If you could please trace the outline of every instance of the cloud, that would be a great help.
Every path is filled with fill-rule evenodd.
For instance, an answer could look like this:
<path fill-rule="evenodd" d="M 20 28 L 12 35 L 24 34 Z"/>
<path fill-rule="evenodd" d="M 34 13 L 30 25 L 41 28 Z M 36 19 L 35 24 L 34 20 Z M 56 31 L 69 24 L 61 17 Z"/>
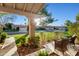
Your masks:
<path fill-rule="evenodd" d="M 38 26 L 40 25 L 40 19 L 38 18 L 39 19 L 35 19 L 34 21 L 37 27 Z"/>

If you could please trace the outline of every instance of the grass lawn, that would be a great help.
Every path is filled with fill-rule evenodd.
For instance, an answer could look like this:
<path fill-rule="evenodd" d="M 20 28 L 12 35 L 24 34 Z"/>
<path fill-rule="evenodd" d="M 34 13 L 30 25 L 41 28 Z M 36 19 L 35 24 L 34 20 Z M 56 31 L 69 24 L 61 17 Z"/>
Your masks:
<path fill-rule="evenodd" d="M 13 35 L 8 35 L 8 37 L 14 37 L 15 39 L 16 45 L 19 46 L 21 45 L 20 41 L 19 43 L 20 39 L 18 39 L 26 34 L 15 34 Z"/>
<path fill-rule="evenodd" d="M 10 35 L 7 37 L 15 37 L 16 39 L 24 35 L 25 34 L 13 34 L 15 35 Z"/>
<path fill-rule="evenodd" d="M 63 32 L 37 32 L 36 31 L 35 36 L 40 36 L 41 39 L 41 37 L 47 40 L 56 39 L 59 37 L 62 37 L 63 36 Z M 16 34 L 14 35 L 9 35 L 9 37 L 15 37 L 17 39 L 26 34 Z M 27 36 L 26 35 L 26 37 L 27 37 Z"/>
<path fill-rule="evenodd" d="M 63 32 L 37 32 L 35 33 L 36 37 L 38 34 L 40 36 L 42 34 L 50 38 L 51 37 L 53 37 L 59 35 L 63 35 Z M 24 35 L 26 34 L 16 34 L 12 35 L 7 36 L 9 37 L 19 37 Z"/>

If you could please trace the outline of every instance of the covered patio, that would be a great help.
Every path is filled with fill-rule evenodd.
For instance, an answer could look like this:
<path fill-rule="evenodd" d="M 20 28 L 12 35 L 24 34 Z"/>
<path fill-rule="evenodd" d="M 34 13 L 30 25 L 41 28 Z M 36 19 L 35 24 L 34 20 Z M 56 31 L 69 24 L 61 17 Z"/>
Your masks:
<path fill-rule="evenodd" d="M 33 39 L 34 40 L 34 37 L 35 37 L 35 24 L 34 24 L 34 20 L 35 18 L 41 18 L 41 17 L 44 17 L 45 16 L 40 14 L 41 12 L 40 11 L 45 7 L 45 4 L 42 4 L 42 3 L 0 3 L 0 13 L 7 13 L 7 14 L 17 14 L 17 15 L 23 15 L 23 16 L 26 16 L 28 18 L 28 21 L 29 21 L 29 33 L 28 33 L 30 37 L 30 39 Z M 11 42 L 7 42 L 11 44 Z M 15 50 L 16 50 L 16 47 L 15 47 Z M 16 44 L 14 43 L 14 44 Z M 1 51 L 3 51 L 1 50 Z M 20 20 L 19 20 L 20 21 Z M 26 26 L 27 27 L 27 26 Z M 14 42 L 14 41 L 13 42 Z M 5 46 L 5 45 L 4 45 Z M 9 47 L 9 46 L 8 46 Z M 6 51 L 6 50 L 5 50 Z M 2 54 L 1 55 L 2 55 Z"/>
<path fill-rule="evenodd" d="M 32 39 L 35 35 L 35 27 L 34 20 L 35 18 L 39 18 L 44 17 L 44 15 L 40 15 L 40 11 L 45 7 L 45 4 L 39 3 L 34 4 L 36 3 L 32 4 L 34 3 L 0 3 L 0 13 L 11 13 L 16 14 L 23 15 L 27 17 L 29 21 L 29 34 Z"/>
<path fill-rule="evenodd" d="M 46 17 L 46 16 L 41 14 L 41 10 L 46 6 L 46 4 L 38 3 L 0 3 L 0 13 L 15 14 L 22 15 L 27 17 L 29 22 L 29 33 L 28 33 L 30 37 L 31 41 L 30 43 L 36 44 L 35 43 L 35 42 L 32 41 L 35 39 L 35 31 L 36 29 L 34 19 L 36 18 L 40 18 L 41 20 L 42 17 Z M 41 42 L 45 44 L 44 45 L 43 44 L 40 50 L 39 48 L 39 52 L 41 50 L 45 50 L 49 52 L 48 54 L 50 55 L 51 54 L 58 56 L 61 56 L 65 54 L 62 53 L 58 50 L 56 50 L 60 48 L 62 51 L 62 48 L 65 49 L 65 47 L 70 49 L 72 47 L 68 46 L 68 47 L 64 44 L 66 43 L 67 45 L 69 41 L 67 41 L 67 42 L 62 40 L 58 41 L 52 40 L 52 42 L 45 42 L 47 43 L 43 42 Z M 27 54 L 27 56 L 34 56 L 32 55 L 37 56 L 38 55 L 38 51 L 32 48 L 30 49 L 32 50 L 28 49 L 27 53 L 29 51 L 35 52 L 33 53 Z M 77 52 L 77 51 L 76 49 L 74 53 L 73 51 L 75 50 L 73 48 L 72 51 L 69 50 L 65 52 L 67 53 L 66 56 L 71 56 L 69 55 L 75 56 Z M 9 42 L 7 43 L 8 44 L 8 46 L 8 48 L 10 44 L 12 44 L 13 46 L 14 47 L 11 46 L 12 48 L 15 47 L 12 51 L 16 49 L 17 50 L 17 48 L 15 42 L 16 41 L 10 42 L 10 40 L 9 38 Z M 4 53 L 0 55 L 12 55 L 10 54 L 11 52 L 11 51 L 5 54 Z M 46 38 L 44 37 L 40 39 L 44 40 Z M 27 49 L 26 45 L 25 47 L 25 51 Z M 17 55 L 17 53 L 16 52 L 18 51 L 15 51 L 16 54 L 13 55 Z M 51 36 L 49 35 L 53 35 L 49 33 L 48 35 Z M 7 49 L 5 46 L 6 50 L 4 49 L 5 52 Z M 41 37 L 43 36 L 43 33 L 40 34 L 42 34 Z M 68 53 L 71 52 L 75 54 Z M 3 47 L 3 49 L 5 45 L 6 46 L 6 43 Z M 54 36 L 57 36 L 57 32 L 56 35 Z M 12 39 L 13 39 L 15 38 L 10 38 Z M 34 50 L 36 51 L 31 51 L 33 50 Z M 1 52 L 3 51 L 2 49 Z M 22 51 L 24 52 L 23 49 Z M 10 43 L 9 45 L 8 43 Z M 57 45 L 57 49 L 56 47 Z M 31 47 L 27 47 L 29 48 Z"/>

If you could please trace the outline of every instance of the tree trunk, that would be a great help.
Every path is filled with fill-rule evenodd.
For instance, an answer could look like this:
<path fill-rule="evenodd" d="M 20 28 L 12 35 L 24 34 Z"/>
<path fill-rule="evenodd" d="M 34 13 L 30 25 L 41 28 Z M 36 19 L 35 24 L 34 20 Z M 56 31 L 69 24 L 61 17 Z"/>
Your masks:
<path fill-rule="evenodd" d="M 30 39 L 34 39 L 35 35 L 35 28 L 34 19 L 34 15 L 30 14 L 28 17 L 29 21 L 29 33 Z"/>

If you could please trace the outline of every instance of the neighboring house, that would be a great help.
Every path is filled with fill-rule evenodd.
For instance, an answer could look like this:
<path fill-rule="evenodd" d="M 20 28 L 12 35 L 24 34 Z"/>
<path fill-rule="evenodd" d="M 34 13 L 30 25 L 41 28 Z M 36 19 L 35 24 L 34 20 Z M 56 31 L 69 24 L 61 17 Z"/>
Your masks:
<path fill-rule="evenodd" d="M 62 32 L 63 31 L 67 31 L 67 28 L 64 26 L 46 26 L 45 29 L 48 30 L 53 31 L 51 30 L 56 31 L 61 31 Z"/>
<path fill-rule="evenodd" d="M 67 31 L 67 28 L 64 26 L 45 26 L 43 27 L 39 26 L 36 28 L 42 28 L 46 30 L 44 31 L 55 31 L 59 32 L 62 31 L 60 32 Z"/>
<path fill-rule="evenodd" d="M 27 26 L 25 25 L 13 25 L 12 27 L 16 29 L 18 26 L 19 28 L 19 32 L 25 32 L 27 30 Z"/>

